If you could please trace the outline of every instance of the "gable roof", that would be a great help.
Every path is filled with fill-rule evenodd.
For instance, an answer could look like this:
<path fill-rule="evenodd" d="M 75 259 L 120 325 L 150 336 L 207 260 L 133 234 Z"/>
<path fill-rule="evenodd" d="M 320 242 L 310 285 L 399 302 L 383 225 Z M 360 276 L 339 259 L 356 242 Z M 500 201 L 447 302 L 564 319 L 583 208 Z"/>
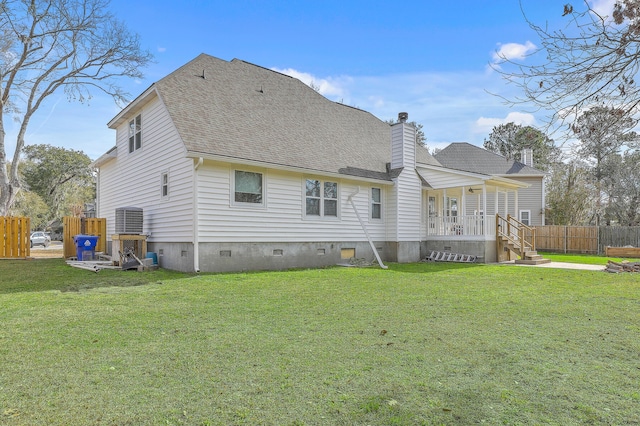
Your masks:
<path fill-rule="evenodd" d="M 435 158 L 444 166 L 448 168 L 465 171 L 490 175 L 508 175 L 531 176 L 545 176 L 546 173 L 517 161 L 508 159 L 505 157 L 474 145 L 464 142 L 452 143 L 442 150 L 435 154 Z"/>
<path fill-rule="evenodd" d="M 240 162 L 257 162 L 273 166 L 284 166 L 322 172 L 337 173 L 378 179 L 391 180 L 386 164 L 391 161 L 391 130 L 389 125 L 368 112 L 331 101 L 295 78 L 237 59 L 226 61 L 202 53 L 193 60 L 152 85 L 148 92 L 155 91 L 164 104 L 186 148 L 188 156 L 214 156 Z M 108 124 L 114 128 L 134 112 L 134 108 L 126 108 Z M 418 160 L 429 164 L 437 161 L 420 146 Z M 143 94 L 135 102 L 143 103 L 148 96 Z"/>

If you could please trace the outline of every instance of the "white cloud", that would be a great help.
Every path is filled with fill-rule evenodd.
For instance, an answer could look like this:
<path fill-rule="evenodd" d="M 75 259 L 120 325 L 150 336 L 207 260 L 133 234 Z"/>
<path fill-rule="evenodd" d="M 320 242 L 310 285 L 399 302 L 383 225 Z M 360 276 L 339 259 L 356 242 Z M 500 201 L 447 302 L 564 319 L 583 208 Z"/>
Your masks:
<path fill-rule="evenodd" d="M 345 78 L 331 78 L 327 79 L 316 77 L 309 73 L 301 72 L 291 68 L 284 69 L 272 68 L 273 70 L 290 76 L 298 79 L 308 85 L 317 88 L 319 93 L 328 97 L 339 97 L 345 95 L 345 91 L 343 86 Z"/>
<path fill-rule="evenodd" d="M 521 60 L 531 53 L 535 51 L 536 45 L 529 41 L 524 44 L 516 43 L 512 43 L 498 44 L 498 48 L 492 55 L 493 63 L 497 64 L 506 60 Z"/>
<path fill-rule="evenodd" d="M 616 0 L 590 0 L 589 3 L 590 7 L 599 15 L 602 17 L 611 17 Z"/>
<path fill-rule="evenodd" d="M 516 112 L 509 112 L 505 118 L 494 118 L 480 117 L 475 123 L 474 130 L 476 133 L 489 134 L 493 128 L 499 125 L 512 122 L 519 125 L 528 126 L 534 125 L 536 121 L 534 116 L 532 114 Z"/>

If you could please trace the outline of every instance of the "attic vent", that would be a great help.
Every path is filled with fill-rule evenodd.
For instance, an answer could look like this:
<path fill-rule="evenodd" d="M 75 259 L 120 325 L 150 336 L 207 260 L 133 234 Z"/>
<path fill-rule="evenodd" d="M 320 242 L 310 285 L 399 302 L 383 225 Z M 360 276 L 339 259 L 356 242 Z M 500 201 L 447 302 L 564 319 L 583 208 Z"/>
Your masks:
<path fill-rule="evenodd" d="M 117 208 L 115 214 L 115 230 L 116 234 L 142 234 L 143 230 L 143 209 L 134 207 L 123 207 L 121 208 Z"/>

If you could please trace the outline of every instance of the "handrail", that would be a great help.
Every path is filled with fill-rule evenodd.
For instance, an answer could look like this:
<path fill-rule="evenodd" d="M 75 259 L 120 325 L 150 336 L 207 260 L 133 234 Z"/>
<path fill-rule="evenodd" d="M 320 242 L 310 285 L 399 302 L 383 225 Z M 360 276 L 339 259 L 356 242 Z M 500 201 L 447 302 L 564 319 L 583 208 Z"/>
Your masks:
<path fill-rule="evenodd" d="M 535 229 L 519 221 L 508 214 L 506 219 L 498 214 L 496 214 L 496 234 L 497 238 L 503 237 L 505 238 L 519 248 L 521 252 L 521 257 L 523 257 L 526 251 L 535 251 Z M 531 235 L 530 241 L 527 240 L 525 230 Z M 505 225 L 506 231 L 504 231 L 503 224 Z"/>

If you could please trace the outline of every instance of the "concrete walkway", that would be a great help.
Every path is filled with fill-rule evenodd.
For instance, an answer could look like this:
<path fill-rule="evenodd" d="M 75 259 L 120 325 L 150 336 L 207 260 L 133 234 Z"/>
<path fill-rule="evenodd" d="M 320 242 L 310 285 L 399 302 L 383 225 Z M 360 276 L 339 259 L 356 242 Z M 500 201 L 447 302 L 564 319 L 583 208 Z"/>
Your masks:
<path fill-rule="evenodd" d="M 585 270 L 602 271 L 607 267 L 603 265 L 581 264 L 574 263 L 556 262 L 552 262 L 543 264 L 535 265 L 517 264 L 516 265 L 514 261 L 510 262 L 503 262 L 508 264 L 512 264 L 516 266 L 546 268 L 571 269 Z"/>

